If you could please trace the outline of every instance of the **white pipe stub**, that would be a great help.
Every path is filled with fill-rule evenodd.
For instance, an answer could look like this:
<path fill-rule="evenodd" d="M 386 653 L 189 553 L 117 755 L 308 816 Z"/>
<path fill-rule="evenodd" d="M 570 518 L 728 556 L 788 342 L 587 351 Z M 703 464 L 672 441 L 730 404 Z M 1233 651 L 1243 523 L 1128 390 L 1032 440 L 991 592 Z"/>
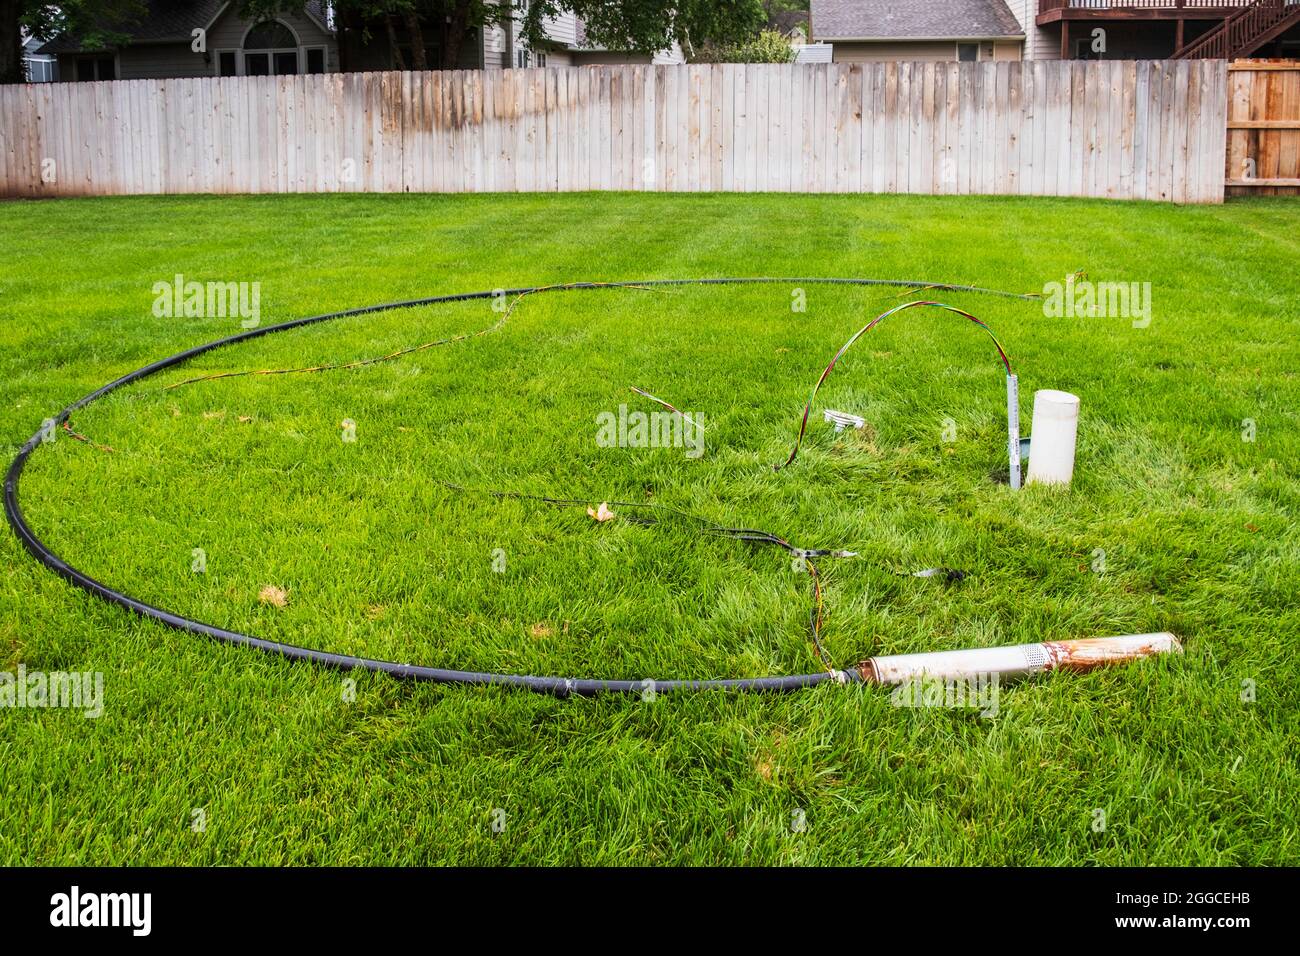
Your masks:
<path fill-rule="evenodd" d="M 1032 421 L 1030 453 L 1027 484 L 1069 485 L 1073 474 L 1080 403 L 1078 396 L 1059 390 L 1040 390 L 1035 392 Z"/>
<path fill-rule="evenodd" d="M 924 677 L 954 679 L 992 675 L 1007 679 L 1056 670 L 1082 672 L 1101 667 L 1182 651 L 1181 642 L 1170 631 L 1109 637 L 1045 642 L 1029 644 L 874 657 L 860 663 L 857 668 L 861 679 L 870 683 L 893 685 Z"/>

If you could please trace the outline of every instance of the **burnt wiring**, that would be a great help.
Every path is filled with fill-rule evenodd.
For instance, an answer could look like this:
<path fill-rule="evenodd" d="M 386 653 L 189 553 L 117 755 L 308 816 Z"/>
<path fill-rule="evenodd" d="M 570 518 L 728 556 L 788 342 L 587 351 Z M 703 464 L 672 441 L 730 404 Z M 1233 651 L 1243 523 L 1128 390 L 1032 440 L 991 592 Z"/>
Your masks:
<path fill-rule="evenodd" d="M 71 423 L 69 419 L 65 419 L 62 424 L 62 430 L 71 437 L 78 441 L 91 446 L 100 451 L 111 453 L 115 451 L 111 446 L 99 443 L 76 431 L 71 427 Z"/>

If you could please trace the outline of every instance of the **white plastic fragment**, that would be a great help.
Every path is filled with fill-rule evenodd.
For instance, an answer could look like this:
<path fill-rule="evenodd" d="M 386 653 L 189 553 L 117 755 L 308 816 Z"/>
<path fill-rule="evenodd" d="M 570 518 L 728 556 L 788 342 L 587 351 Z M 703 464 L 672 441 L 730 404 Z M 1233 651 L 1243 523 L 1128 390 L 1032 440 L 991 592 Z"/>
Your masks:
<path fill-rule="evenodd" d="M 865 425 L 865 419 L 850 413 L 829 409 L 825 409 L 823 414 L 825 422 L 832 423 L 835 427 L 835 432 L 840 432 L 846 427 L 852 427 L 856 429 L 862 429 Z"/>

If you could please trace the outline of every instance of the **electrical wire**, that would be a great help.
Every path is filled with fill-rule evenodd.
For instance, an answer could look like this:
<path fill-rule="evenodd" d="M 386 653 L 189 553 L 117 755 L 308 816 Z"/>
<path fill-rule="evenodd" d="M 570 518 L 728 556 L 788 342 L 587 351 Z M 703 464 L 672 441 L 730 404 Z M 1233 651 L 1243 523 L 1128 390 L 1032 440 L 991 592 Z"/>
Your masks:
<path fill-rule="evenodd" d="M 810 637 L 816 656 L 827 670 L 833 672 L 834 668 L 821 640 L 823 625 L 823 598 L 819 574 L 809 558 L 818 557 L 852 558 L 858 556 L 854 551 L 800 548 L 772 533 L 752 529 L 727 527 L 688 512 L 651 502 L 603 501 L 605 505 L 624 510 L 651 509 L 689 520 L 701 525 L 703 534 L 754 544 L 779 547 L 794 555 L 811 578 L 812 596 L 812 608 L 810 614 Z M 532 500 L 560 506 L 589 507 L 589 502 L 579 499 L 566 499 L 492 489 L 470 489 L 451 482 L 439 481 L 443 486 L 461 493 L 480 494 L 516 500 Z M 647 525 L 657 523 L 652 519 L 641 519 L 637 523 Z"/>
<path fill-rule="evenodd" d="M 242 370 L 204 375 L 183 380 L 164 386 L 162 390 L 169 390 L 186 385 L 223 379 L 256 375 L 261 376 L 307 373 L 354 369 L 396 359 L 432 348 L 491 334 L 501 330 L 518 304 L 527 295 L 547 291 L 553 291 L 568 287 L 558 285 L 526 290 L 517 295 L 494 324 L 471 333 L 464 333 L 373 357 L 349 362 L 302 367 Z M 633 284 L 626 284 L 619 287 L 649 291 L 647 287 Z"/>
<path fill-rule="evenodd" d="M 95 579 L 64 561 L 37 536 L 25 520 L 19 498 L 20 479 L 30 457 L 47 431 L 43 426 L 19 449 L 4 477 L 4 507 L 6 520 L 26 550 L 41 564 L 87 593 L 130 612 L 181 631 L 315 665 L 344 670 L 367 670 L 399 678 L 446 684 L 505 686 L 561 696 L 630 693 L 714 690 L 741 692 L 795 691 L 828 682 L 848 683 L 862 680 L 854 668 L 799 675 L 703 680 L 676 679 L 659 681 L 541 676 L 449 669 L 330 652 L 261 638 L 209 624 L 146 603 Z M 441 295 L 330 312 L 251 329 L 186 349 L 124 374 L 70 404 L 55 416 L 57 426 L 66 423 L 72 414 L 116 390 L 218 349 L 322 322 L 411 307 L 487 299 L 499 295 L 519 296 L 544 291 L 657 286 L 777 284 L 858 286 L 908 288 L 925 287 L 1027 300 L 1035 296 L 976 287 L 887 279 L 811 277 L 797 278 L 753 277 L 720 277 L 689 279 L 659 279 L 630 282 L 583 282 Z"/>
<path fill-rule="evenodd" d="M 666 401 L 654 395 L 635 386 L 629 386 L 630 390 L 658 404 L 668 410 L 678 415 L 688 424 L 694 427 L 698 427 L 702 432 L 705 430 L 703 425 L 696 422 L 688 415 Z"/>
<path fill-rule="evenodd" d="M 807 429 L 811 408 L 821 386 L 827 379 L 839 360 L 858 339 L 889 316 L 910 308 L 921 307 L 939 308 L 966 318 L 984 330 L 993 341 L 1008 375 L 1012 374 L 1010 362 L 1005 351 L 993 332 L 984 322 L 968 312 L 939 302 L 920 300 L 904 303 L 883 312 L 852 335 L 849 339 L 835 354 L 814 385 L 804 409 L 795 444 L 789 456 L 784 462 L 773 465 L 773 470 L 779 470 L 793 463 L 797 456 Z M 932 285 L 928 288 L 938 288 Z"/>

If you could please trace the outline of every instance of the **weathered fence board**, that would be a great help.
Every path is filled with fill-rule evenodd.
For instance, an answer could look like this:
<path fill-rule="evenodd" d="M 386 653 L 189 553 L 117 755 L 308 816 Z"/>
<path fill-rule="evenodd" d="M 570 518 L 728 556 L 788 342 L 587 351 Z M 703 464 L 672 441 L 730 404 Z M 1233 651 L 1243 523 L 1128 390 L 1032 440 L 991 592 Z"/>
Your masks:
<path fill-rule="evenodd" d="M 1225 146 L 1230 179 L 1251 158 L 1261 180 L 1300 176 L 1300 127 L 1269 127 L 1270 109 L 1300 110 L 1300 71 L 1233 72 L 1221 61 L 1052 61 L 1047 62 L 653 66 L 149 80 L 0 87 L 0 192 L 7 196 L 350 191 L 437 192 L 610 190 L 856 192 L 1054 195 L 1216 202 L 1223 199 Z"/>

